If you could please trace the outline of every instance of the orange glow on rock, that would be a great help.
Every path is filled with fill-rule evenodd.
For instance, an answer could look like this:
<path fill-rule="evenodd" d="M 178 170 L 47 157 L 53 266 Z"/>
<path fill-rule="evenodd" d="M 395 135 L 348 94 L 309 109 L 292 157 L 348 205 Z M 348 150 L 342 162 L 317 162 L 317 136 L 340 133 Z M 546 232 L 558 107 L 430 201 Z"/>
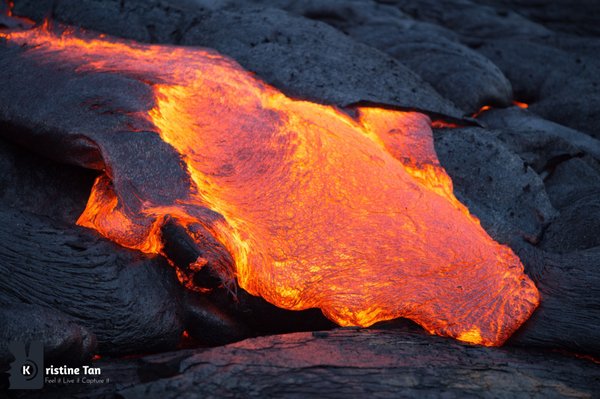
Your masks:
<path fill-rule="evenodd" d="M 367 107 L 357 108 L 355 118 L 333 107 L 289 98 L 242 69 L 238 64 L 208 49 L 137 44 L 99 36 L 84 38 L 70 31 L 58 35 L 39 29 L 4 35 L 11 42 L 27 46 L 29 54 L 58 60 L 78 73 L 105 72 L 123 74 L 150 84 L 155 92 L 155 105 L 145 116 L 155 128 L 155 132 L 181 155 L 193 182 L 186 197 L 169 204 L 145 201 L 142 214 L 132 215 L 111 183 L 110 168 L 95 184 L 87 206 L 78 222 L 123 245 L 150 253 L 161 253 L 160 223 L 168 214 L 186 227 L 199 222 L 228 250 L 235 262 L 233 273 L 242 288 L 282 308 L 297 310 L 318 307 L 330 319 L 343 326 L 369 326 L 377 322 L 402 317 L 413 319 L 429 332 L 477 344 L 500 345 L 532 314 L 540 299 L 534 283 L 524 274 L 521 262 L 509 248 L 496 243 L 452 193 L 452 182 L 436 158 L 429 119 L 423 114 Z M 224 216 L 221 220 L 208 222 L 189 210 L 204 206 Z"/>
<path fill-rule="evenodd" d="M 524 109 L 526 109 L 530 106 L 526 103 L 517 101 L 513 101 L 513 105 L 517 106 Z"/>
<path fill-rule="evenodd" d="M 472 115 L 473 118 L 476 118 L 484 112 L 490 110 L 492 107 L 488 105 L 483 105 L 477 112 Z"/>
<path fill-rule="evenodd" d="M 457 128 L 460 126 L 459 125 L 454 123 L 448 122 L 441 120 L 435 120 L 431 122 L 431 127 L 434 128 Z"/>

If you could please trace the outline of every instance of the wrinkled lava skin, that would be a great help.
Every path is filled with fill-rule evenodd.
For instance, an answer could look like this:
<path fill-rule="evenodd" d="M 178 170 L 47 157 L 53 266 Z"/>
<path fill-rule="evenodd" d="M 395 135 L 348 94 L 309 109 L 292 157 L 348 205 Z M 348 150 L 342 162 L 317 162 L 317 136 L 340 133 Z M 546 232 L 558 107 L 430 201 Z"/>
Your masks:
<path fill-rule="evenodd" d="M 26 46 L 25 54 L 60 63 L 78 74 L 111 73 L 126 75 L 150 85 L 155 95 L 155 106 L 142 114 L 159 136 L 179 153 L 191 180 L 188 193 L 167 204 L 142 198 L 143 210 L 132 212 L 117 189 L 111 185 L 111 169 L 119 165 L 107 165 L 105 174 L 98 179 L 87 206 L 78 223 L 98 230 L 101 234 L 128 247 L 156 253 L 161 251 L 158 225 L 166 214 L 186 225 L 202 224 L 230 253 L 235 263 L 233 273 L 242 288 L 280 307 L 296 310 L 319 307 L 327 317 L 343 326 L 364 326 L 402 316 L 413 320 L 432 333 L 484 345 L 500 345 L 532 314 L 539 302 L 538 290 L 524 273 L 522 263 L 510 249 L 495 242 L 452 193 L 452 183 L 436 158 L 428 118 L 422 114 L 359 106 L 347 114 L 333 107 L 289 98 L 242 69 L 238 64 L 210 50 L 139 44 L 70 32 L 54 33 L 38 28 L 4 35 L 10 43 Z M 194 210 L 208 208 L 223 217 L 207 220 Z"/>

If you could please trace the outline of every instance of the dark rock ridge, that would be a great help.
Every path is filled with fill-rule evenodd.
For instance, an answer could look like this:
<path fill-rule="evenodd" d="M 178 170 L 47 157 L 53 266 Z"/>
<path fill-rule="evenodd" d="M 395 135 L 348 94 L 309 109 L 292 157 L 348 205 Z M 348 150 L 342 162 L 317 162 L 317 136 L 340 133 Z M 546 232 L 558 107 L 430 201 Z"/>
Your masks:
<path fill-rule="evenodd" d="M 27 397 L 51 399 L 67 396 L 94 398 L 182 398 L 209 397 L 244 398 L 284 397 L 301 398 L 315 396 L 333 398 L 344 398 L 360 396 L 391 397 L 469 397 L 510 398 L 515 396 L 584 398 L 594 396 L 599 383 L 597 365 L 590 361 L 562 354 L 521 349 L 504 349 L 475 347 L 409 330 L 380 330 L 341 329 L 328 332 L 299 333 L 258 338 L 211 349 L 187 350 L 148 356 L 133 360 L 102 360 L 95 363 L 112 382 L 100 385 L 92 392 L 89 387 L 73 385 L 54 390 L 50 387 L 41 392 L 32 391 Z"/>
<path fill-rule="evenodd" d="M 435 132 L 435 148 L 441 163 L 452 178 L 457 197 L 468 206 L 471 212 L 479 217 L 485 229 L 500 242 L 509 243 L 512 237 L 520 237 L 536 244 L 541 238 L 544 227 L 555 217 L 556 213 L 545 191 L 543 182 L 537 173 L 490 131 L 479 128 L 464 128 L 462 129 L 442 129 Z"/>
<path fill-rule="evenodd" d="M 77 323 L 96 335 L 100 352 L 111 354 L 141 353 L 175 348 L 183 330 L 183 314 L 179 300 L 180 289 L 174 271 L 161 258 L 150 258 L 136 251 L 124 249 L 102 238 L 85 228 L 56 225 L 47 219 L 20 211 L 1 208 L 0 213 L 0 273 L 3 277 L 0 281 L 0 303 L 4 306 L 14 306 L 23 302 L 57 310 L 69 316 Z"/>
<path fill-rule="evenodd" d="M 253 3 L 268 6 L 276 6 L 292 13 L 314 20 L 325 22 L 347 34 L 354 40 L 379 49 L 392 56 L 419 75 L 445 97 L 449 99 L 466 113 L 473 114 L 484 105 L 494 104 L 501 106 L 510 105 L 512 98 L 511 84 L 497 67 L 489 60 L 477 52 L 460 43 L 457 34 L 446 28 L 430 23 L 416 20 L 403 13 L 396 7 L 368 1 L 350 1 L 342 0 L 326 1 L 252 0 Z M 243 2 L 229 1 L 229 9 L 239 5 Z"/>
<path fill-rule="evenodd" d="M 51 2 L 23 1 L 15 4 L 15 14 L 28 16 L 39 21 L 51 12 L 52 18 L 58 21 L 118 36 L 142 41 L 210 47 L 233 58 L 247 69 L 291 96 L 342 106 L 362 102 L 374 102 L 403 108 L 416 109 L 460 119 L 464 114 L 450 102 L 442 97 L 416 74 L 391 57 L 370 47 L 354 41 L 326 24 L 301 18 L 273 8 L 244 8 L 240 10 L 210 10 L 181 1 L 169 5 L 160 1 L 125 2 L 122 7 L 118 1 L 101 2 L 96 0 L 60 0 Z"/>
<path fill-rule="evenodd" d="M 43 345 L 45 362 L 80 364 L 90 360 L 95 352 L 97 344 L 95 335 L 80 325 L 75 320 L 60 312 L 47 307 L 27 304 L 16 304 L 12 305 L 3 305 L 0 309 L 0 373 L 7 370 L 6 366 L 13 360 L 14 355 L 8 348 L 13 342 L 22 343 L 27 345 L 33 341 L 40 341 Z"/>

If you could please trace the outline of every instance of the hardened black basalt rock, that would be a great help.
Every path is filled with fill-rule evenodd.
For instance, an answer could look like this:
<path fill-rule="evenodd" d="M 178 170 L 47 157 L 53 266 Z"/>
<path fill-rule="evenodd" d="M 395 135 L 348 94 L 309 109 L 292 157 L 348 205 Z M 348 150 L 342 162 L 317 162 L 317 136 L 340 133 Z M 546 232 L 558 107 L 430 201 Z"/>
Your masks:
<path fill-rule="evenodd" d="M 15 15 L 21 15 L 40 21 L 49 16 L 52 20 L 143 42 L 209 47 L 233 58 L 244 67 L 290 96 L 341 106 L 364 102 L 385 104 L 394 107 L 420 110 L 436 115 L 459 119 L 466 113 L 443 97 L 415 73 L 393 58 L 371 47 L 353 40 L 329 25 L 290 14 L 282 10 L 268 7 L 248 7 L 248 3 L 234 9 L 212 8 L 181 0 L 169 3 L 156 0 L 148 1 L 117 1 L 81 0 L 33 1 L 17 1 L 14 8 Z"/>

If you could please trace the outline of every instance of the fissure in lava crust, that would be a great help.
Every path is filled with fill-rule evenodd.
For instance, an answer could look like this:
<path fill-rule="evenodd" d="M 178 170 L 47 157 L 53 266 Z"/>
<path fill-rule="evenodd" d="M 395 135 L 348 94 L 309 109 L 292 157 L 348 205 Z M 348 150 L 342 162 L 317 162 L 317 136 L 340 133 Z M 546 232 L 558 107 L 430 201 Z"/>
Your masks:
<path fill-rule="evenodd" d="M 212 262 L 224 281 L 236 280 L 243 289 L 283 308 L 295 310 L 317 307 L 337 324 L 367 326 L 380 321 L 406 316 L 433 333 L 485 345 L 501 345 L 532 313 L 540 300 L 536 287 L 524 273 L 520 260 L 509 248 L 494 241 L 453 194 L 451 180 L 439 164 L 433 146 L 429 118 L 419 113 L 358 106 L 350 115 L 333 107 L 289 98 L 242 69 L 238 64 L 208 49 L 145 45 L 74 31 L 51 32 L 41 27 L 2 35 L 9 46 L 21 47 L 18 56 L 40 66 L 54 64 L 77 75 L 116 74 L 151 88 L 155 102 L 145 109 L 123 111 L 123 126 L 95 132 L 91 140 L 99 147 L 117 131 L 152 131 L 179 154 L 181 167 L 189 177 L 186 190 L 160 187 L 170 195 L 147 196 L 135 176 L 124 177 L 119 172 L 120 165 L 106 162 L 104 174 L 97 179 L 87 206 L 78 222 L 123 245 L 150 253 L 162 253 L 160 227 L 167 215 L 182 225 L 200 246 L 223 247 L 233 262 Z M 212 259 L 199 258 L 193 268 L 200 271 Z M 101 104 L 87 109 L 90 116 L 104 111 Z M 140 157 L 152 158 L 147 149 L 139 149 Z M 161 187 L 162 182 L 147 182 Z"/>

